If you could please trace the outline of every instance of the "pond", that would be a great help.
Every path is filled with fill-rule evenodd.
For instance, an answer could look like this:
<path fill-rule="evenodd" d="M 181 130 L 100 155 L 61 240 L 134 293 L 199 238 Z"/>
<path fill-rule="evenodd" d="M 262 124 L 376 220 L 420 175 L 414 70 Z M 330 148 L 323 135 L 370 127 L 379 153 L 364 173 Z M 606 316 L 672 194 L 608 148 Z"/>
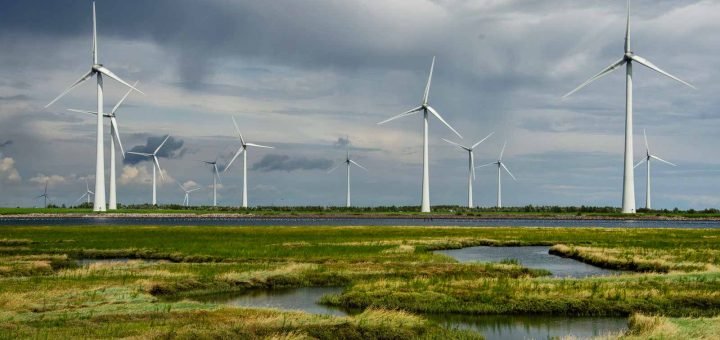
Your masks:
<path fill-rule="evenodd" d="M 545 246 L 501 247 L 479 246 L 459 249 L 436 251 L 436 253 L 447 255 L 461 262 L 498 262 L 509 259 L 516 259 L 525 267 L 537 269 L 545 269 L 551 272 L 553 277 L 567 277 L 580 278 L 592 276 L 613 275 L 621 273 L 620 271 L 610 270 L 597 267 L 590 265 L 571 259 L 548 254 L 549 247 Z"/>
<path fill-rule="evenodd" d="M 317 303 L 323 295 L 342 293 L 343 287 L 304 287 L 299 288 L 267 290 L 263 289 L 246 291 L 241 293 L 233 293 L 203 296 L 192 298 L 195 300 L 232 306 L 241 307 L 272 308 L 276 309 L 304 311 L 309 313 L 316 314 L 339 316 L 346 316 L 350 314 L 342 309 L 334 307 L 321 305 Z"/>

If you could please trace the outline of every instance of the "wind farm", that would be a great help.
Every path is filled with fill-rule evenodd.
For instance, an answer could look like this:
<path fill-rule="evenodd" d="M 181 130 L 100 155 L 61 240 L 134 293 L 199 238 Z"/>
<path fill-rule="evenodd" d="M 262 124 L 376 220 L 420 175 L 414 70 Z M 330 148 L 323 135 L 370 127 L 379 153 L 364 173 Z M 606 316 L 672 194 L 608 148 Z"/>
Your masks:
<path fill-rule="evenodd" d="M 717 53 L 719 3 L 710 1 L 639 2 L 358 2 L 184 2 L 159 0 L 151 2 L 17 2 L 0 12 L 0 155 L 0 339 L 624 339 L 720 339 L 720 208 L 718 164 L 712 157 L 717 141 Z M 625 42 L 619 59 L 567 93 L 582 74 L 618 52 L 621 33 Z"/>

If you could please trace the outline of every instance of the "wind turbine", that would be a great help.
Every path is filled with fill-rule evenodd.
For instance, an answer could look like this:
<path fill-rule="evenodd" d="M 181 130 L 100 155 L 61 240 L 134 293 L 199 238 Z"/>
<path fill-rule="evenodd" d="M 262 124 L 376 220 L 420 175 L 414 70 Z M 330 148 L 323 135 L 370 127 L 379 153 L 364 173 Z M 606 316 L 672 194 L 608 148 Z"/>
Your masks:
<path fill-rule="evenodd" d="M 45 186 L 44 192 L 43 194 L 36 197 L 35 199 L 42 198 L 44 198 L 44 207 L 47 208 L 47 202 L 48 196 L 47 191 L 48 185 L 48 181 L 46 181 Z"/>
<path fill-rule="evenodd" d="M 650 153 L 650 150 L 645 130 L 644 128 L 643 132 L 646 148 L 646 156 L 639 162 L 633 167 L 636 168 L 640 165 L 645 162 L 647 163 L 646 186 L 646 209 L 651 210 L 651 179 L 650 170 L 651 166 L 650 164 L 652 159 L 668 164 L 672 166 L 677 166 L 677 165 L 662 159 L 657 156 Z"/>
<path fill-rule="evenodd" d="M 624 164 L 622 213 L 635 213 L 634 167 L 633 166 L 634 159 L 633 154 L 633 92 L 632 69 L 633 61 L 694 89 L 694 86 L 664 71 L 646 59 L 633 53 L 630 47 L 630 0 L 627 1 L 627 18 L 624 50 L 624 54 L 621 59 L 615 62 L 564 96 L 564 98 L 569 96 L 594 81 L 610 73 L 616 69 L 624 65 L 626 66 L 626 110 Z"/>
<path fill-rule="evenodd" d="M 502 173 L 501 169 L 503 169 L 511 176 L 514 181 L 517 181 L 515 177 L 509 170 L 503 162 L 502 160 L 505 149 L 507 143 L 505 142 L 499 156 L 498 161 L 482 165 L 476 168 L 480 168 L 492 165 L 497 165 L 498 168 L 497 173 L 498 171 L 497 201 L 497 208 L 502 208 L 501 182 L 501 173 Z"/>
<path fill-rule="evenodd" d="M 158 159 L 157 154 L 162 147 L 170 137 L 168 134 L 161 144 L 157 147 L 153 153 L 128 152 L 128 154 L 133 154 L 148 157 L 152 157 L 153 163 L 152 169 L 153 167 L 153 183 L 152 202 L 153 206 L 157 204 L 156 195 L 156 167 L 160 174 L 162 179 L 164 180 L 164 176 L 160 167 Z"/>
<path fill-rule="evenodd" d="M 494 131 L 487 136 L 470 147 L 467 147 L 462 145 L 443 138 L 446 142 L 459 147 L 464 150 L 468 152 L 469 157 L 468 190 L 468 208 L 473 208 L 473 196 L 472 183 L 475 177 L 474 155 L 473 150 L 484 141 L 494 134 Z"/>
<path fill-rule="evenodd" d="M 234 117 L 232 117 L 233 122 L 240 141 L 241 142 L 241 146 L 235 154 L 234 156 L 225 168 L 224 167 L 223 173 L 227 171 L 239 155 L 243 153 L 243 186 L 242 207 L 247 209 L 248 205 L 247 174 L 247 148 L 248 146 L 273 149 L 275 147 L 269 146 L 265 146 L 257 144 L 244 142 L 245 141 L 239 128 Z"/>
<path fill-rule="evenodd" d="M 217 159 L 213 161 L 202 161 L 205 163 L 212 166 L 213 176 L 213 206 L 217 206 L 217 190 L 216 192 L 217 187 L 217 183 L 220 179 L 219 177 L 219 173 L 217 163 Z"/>
<path fill-rule="evenodd" d="M 428 102 L 433 70 L 434 69 L 435 57 L 433 57 L 429 76 L 422 100 L 421 106 L 415 108 L 378 123 L 380 125 L 396 119 L 408 116 L 418 112 L 423 112 L 424 129 L 423 140 L 423 170 L 422 189 L 421 212 L 430 212 L 429 176 L 429 161 L 428 138 L 428 113 L 432 114 L 458 136 L 462 139 L 462 136 L 446 122 L 436 110 L 430 106 Z"/>
<path fill-rule="evenodd" d="M 186 207 L 190 206 L 189 205 L 189 194 L 193 192 L 202 189 L 200 188 L 196 188 L 188 190 L 182 185 L 179 183 L 178 182 L 179 187 L 183 190 L 185 194 L 183 202 L 183 205 Z"/>
<path fill-rule="evenodd" d="M 96 76 L 97 84 L 97 112 L 103 112 L 103 75 L 115 80 L 131 89 L 141 93 L 142 92 L 120 78 L 111 71 L 98 62 L 98 50 L 96 22 L 95 4 L 93 1 L 93 21 L 92 54 L 92 62 L 91 69 L 62 93 L 44 107 L 47 108 L 82 83 L 93 76 Z M 96 178 L 94 204 L 93 211 L 106 211 L 105 192 L 105 186 L 103 132 L 103 114 L 97 116 L 97 136 L 96 159 Z"/>
<path fill-rule="evenodd" d="M 95 194 L 89 189 L 89 185 L 86 178 L 86 191 L 82 196 L 78 198 L 75 202 L 76 203 L 83 199 L 83 198 L 87 198 L 87 204 L 90 204 L 90 196 Z"/>
<path fill-rule="evenodd" d="M 125 154 L 121 141 L 116 115 L 117 110 L 133 90 L 131 88 L 115 106 L 109 114 L 103 114 L 104 117 L 110 119 L 110 132 L 111 136 L 110 141 L 110 181 L 109 210 L 117 210 L 116 179 L 116 169 L 115 142 L 116 140 L 124 160 Z M 70 111 L 98 115 L 96 111 L 79 110 L 73 109 L 67 109 Z M 139 82 L 137 81 L 132 85 L 136 87 Z"/>
<path fill-rule="evenodd" d="M 346 207 L 350 207 L 351 205 L 351 201 L 350 178 L 350 172 L 351 164 L 356 166 L 366 171 L 368 171 L 367 169 L 349 157 L 349 152 L 347 152 L 346 155 L 346 160 L 343 162 L 345 163 L 347 167 L 346 171 L 347 175 Z M 330 173 L 337 169 L 340 165 L 336 166 L 327 172 Z"/>

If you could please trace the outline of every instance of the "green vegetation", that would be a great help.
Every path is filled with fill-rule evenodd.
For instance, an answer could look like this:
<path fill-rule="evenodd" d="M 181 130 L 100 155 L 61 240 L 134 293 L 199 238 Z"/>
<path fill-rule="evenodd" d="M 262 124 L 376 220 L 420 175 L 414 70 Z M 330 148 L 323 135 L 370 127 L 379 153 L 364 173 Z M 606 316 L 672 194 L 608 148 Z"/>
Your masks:
<path fill-rule="evenodd" d="M 720 229 L 525 228 L 387 227 L 193 227 L 189 226 L 67 227 L 0 227 L 0 338 L 74 338 L 78 337 L 205 338 L 257 337 L 262 338 L 473 338 L 479 334 L 445 329 L 422 317 L 422 313 L 495 314 L 634 315 L 628 338 L 666 334 L 664 324 L 672 324 L 677 335 L 718 336 L 720 305 Z M 477 245 L 547 245 L 559 254 L 609 268 L 619 268 L 638 272 L 619 276 L 582 279 L 552 279 L 542 270 L 530 270 L 511 259 L 496 263 L 461 263 L 431 251 Z M 323 297 L 324 304 L 368 308 L 363 314 L 346 317 L 317 316 L 301 313 L 226 307 L 192 300 L 193 295 L 303 286 L 346 286 L 341 294 Z M 77 266 L 75 258 L 125 258 L 131 261 Z M 657 315 L 658 321 L 647 321 L 645 315 Z"/>
<path fill-rule="evenodd" d="M 118 214 L 188 214 L 195 215 L 218 214 L 250 214 L 258 216 L 329 216 L 382 217 L 407 217 L 430 218 L 437 217 L 504 218 L 618 218 L 653 219 L 664 218 L 715 219 L 720 218 L 720 209 L 689 210 L 669 209 L 655 210 L 638 209 L 638 213 L 631 216 L 621 213 L 620 208 L 583 206 L 577 207 L 544 206 L 504 207 L 506 208 L 484 207 L 469 208 L 460 206 L 434 206 L 431 214 L 420 213 L 418 206 L 344 207 L 302 206 L 285 207 L 277 206 L 252 207 L 250 208 L 198 206 L 185 207 L 177 204 L 155 206 L 147 204 L 137 205 L 125 205 L 119 204 L 119 209 L 111 213 Z M 90 205 L 85 203 L 77 207 L 53 206 L 46 208 L 0 208 L 0 215 L 47 214 L 95 214 Z"/>

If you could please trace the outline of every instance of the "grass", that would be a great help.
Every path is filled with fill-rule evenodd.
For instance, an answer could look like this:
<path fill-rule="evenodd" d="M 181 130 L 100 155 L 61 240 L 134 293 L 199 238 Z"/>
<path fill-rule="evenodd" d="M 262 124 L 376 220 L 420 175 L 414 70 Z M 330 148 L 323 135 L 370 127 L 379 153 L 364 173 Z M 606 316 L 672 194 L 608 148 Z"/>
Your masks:
<path fill-rule="evenodd" d="M 106 226 L 72 227 L 17 226 L 0 228 L 0 338 L 73 338 L 77 337 L 186 338 L 467 338 L 479 337 L 476 333 L 444 329 L 422 317 L 422 313 L 605 315 L 655 315 L 676 327 L 679 334 L 691 334 L 702 325 L 717 336 L 720 311 L 720 229 L 664 229 L 384 227 L 202 227 Z M 431 251 L 477 245 L 546 245 L 558 253 L 609 268 L 616 267 L 638 272 L 616 277 L 577 279 L 550 279 L 545 271 L 528 269 L 511 259 L 497 263 L 461 263 Z M 186 299 L 194 295 L 300 286 L 346 286 L 344 293 L 323 297 L 325 303 L 339 306 L 368 308 L 364 314 L 348 317 L 330 317 L 279 311 L 231 308 Z M 658 327 L 638 316 L 626 337 L 640 337 Z M 127 258 L 128 262 L 100 263 L 79 267 L 73 260 L 81 258 Z"/>

